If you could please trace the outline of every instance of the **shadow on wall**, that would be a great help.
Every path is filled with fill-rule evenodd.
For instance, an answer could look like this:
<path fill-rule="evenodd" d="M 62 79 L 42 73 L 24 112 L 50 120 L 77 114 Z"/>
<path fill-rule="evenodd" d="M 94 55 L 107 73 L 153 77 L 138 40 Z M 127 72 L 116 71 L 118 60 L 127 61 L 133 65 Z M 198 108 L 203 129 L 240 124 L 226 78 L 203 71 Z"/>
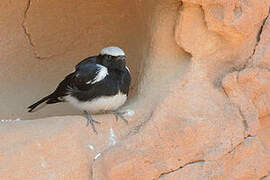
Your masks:
<path fill-rule="evenodd" d="M 154 0 L 146 1 L 119 0 L 111 1 L 107 1 L 103 0 L 95 1 L 72 0 L 64 1 L 43 0 L 37 1 L 26 0 L 18 2 L 4 0 L 0 9 L 1 30 L 0 35 L 1 40 L 0 45 L 0 64 L 1 68 L 0 77 L 0 95 L 1 103 L 0 105 L 1 119 L 30 119 L 61 115 L 80 114 L 80 112 L 69 105 L 64 103 L 47 106 L 41 110 L 34 113 L 26 113 L 26 107 L 38 99 L 52 92 L 60 81 L 69 73 L 73 71 L 74 66 L 81 60 L 86 57 L 98 54 L 103 47 L 114 45 L 121 47 L 126 53 L 128 57 L 127 63 L 131 70 L 132 74 L 131 96 L 135 96 L 139 87 L 145 95 L 149 94 L 144 86 L 153 87 L 147 90 L 159 92 L 160 87 L 157 81 L 159 78 L 155 76 L 161 73 L 160 70 L 166 72 L 170 66 L 178 67 L 174 64 L 176 61 L 165 63 L 161 59 L 167 57 L 166 54 L 174 54 L 175 58 L 179 58 L 184 57 L 183 51 L 178 48 L 173 39 L 173 29 L 167 30 L 173 27 L 167 23 L 174 23 L 175 19 L 160 19 L 153 21 L 158 3 Z M 137 83 L 142 79 L 142 72 L 147 69 L 144 67 L 150 67 L 151 71 L 149 71 L 140 88 Z M 159 28 L 155 27 L 155 21 L 165 22 Z M 159 44 L 157 38 L 161 34 L 163 38 L 158 46 L 152 44 Z M 170 71 L 168 78 L 173 77 L 175 72 Z M 180 55 L 175 56 L 175 51 L 181 51 Z M 169 39 L 164 36 L 169 31 Z M 164 52 L 162 50 L 170 48 L 170 51 Z M 147 57 L 150 62 L 143 62 Z M 152 63 L 156 58 L 158 63 Z M 172 41 L 173 45 L 169 43 L 166 41 Z M 169 1 L 176 3 L 177 1 Z"/>

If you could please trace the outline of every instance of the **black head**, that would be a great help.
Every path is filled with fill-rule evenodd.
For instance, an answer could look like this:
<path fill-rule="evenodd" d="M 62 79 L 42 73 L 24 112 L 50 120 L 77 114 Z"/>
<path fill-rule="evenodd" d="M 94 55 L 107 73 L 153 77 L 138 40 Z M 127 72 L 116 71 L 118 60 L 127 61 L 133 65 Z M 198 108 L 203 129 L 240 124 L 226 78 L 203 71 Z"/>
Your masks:
<path fill-rule="evenodd" d="M 108 47 L 101 50 L 99 57 L 99 63 L 108 68 L 113 69 L 124 70 L 126 65 L 125 58 L 126 60 L 126 56 L 123 50 L 117 47 L 111 46 L 113 47 Z"/>

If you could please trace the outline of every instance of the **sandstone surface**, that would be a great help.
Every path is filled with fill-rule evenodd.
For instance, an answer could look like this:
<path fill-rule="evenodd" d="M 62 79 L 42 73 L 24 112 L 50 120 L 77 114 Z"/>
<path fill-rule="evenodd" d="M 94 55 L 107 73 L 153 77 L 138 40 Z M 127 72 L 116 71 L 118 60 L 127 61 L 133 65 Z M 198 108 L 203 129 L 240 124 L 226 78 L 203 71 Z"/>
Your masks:
<path fill-rule="evenodd" d="M 95 1 L 9 0 L 4 0 L 0 5 L 0 38 L 0 65 L 2 69 L 0 76 L 1 119 L 15 119 L 19 117 L 22 121 L 2 120 L 0 124 L 0 179 L 26 179 L 35 180 L 39 179 L 114 180 L 195 180 L 199 179 L 206 180 L 266 180 L 270 178 L 270 33 L 269 0 L 175 0 Z M 103 124 L 97 126 L 98 135 L 94 134 L 89 127 L 85 127 L 85 120 L 79 112 L 64 104 L 45 107 L 35 114 L 27 114 L 24 109 L 33 101 L 51 91 L 66 73 L 70 72 L 78 60 L 98 52 L 103 46 L 117 44 L 126 51 L 133 79 L 130 98 L 122 110 L 133 110 L 136 114 L 126 117 L 130 120 L 128 125 L 121 121 L 116 122 L 111 114 L 93 116 Z"/>

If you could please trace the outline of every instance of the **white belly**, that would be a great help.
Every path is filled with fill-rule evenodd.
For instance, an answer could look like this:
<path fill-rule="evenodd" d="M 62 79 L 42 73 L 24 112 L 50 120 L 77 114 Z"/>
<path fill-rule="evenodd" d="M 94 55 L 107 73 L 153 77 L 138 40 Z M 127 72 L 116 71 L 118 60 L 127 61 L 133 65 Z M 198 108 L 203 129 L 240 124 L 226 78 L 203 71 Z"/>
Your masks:
<path fill-rule="evenodd" d="M 113 96 L 104 96 L 96 98 L 95 98 L 89 102 L 88 101 L 84 102 L 80 102 L 75 98 L 69 95 L 64 98 L 64 99 L 78 109 L 88 111 L 92 113 L 97 113 L 103 111 L 109 111 L 118 109 L 118 108 L 124 104 L 127 98 L 128 97 L 120 92 L 119 93 Z"/>

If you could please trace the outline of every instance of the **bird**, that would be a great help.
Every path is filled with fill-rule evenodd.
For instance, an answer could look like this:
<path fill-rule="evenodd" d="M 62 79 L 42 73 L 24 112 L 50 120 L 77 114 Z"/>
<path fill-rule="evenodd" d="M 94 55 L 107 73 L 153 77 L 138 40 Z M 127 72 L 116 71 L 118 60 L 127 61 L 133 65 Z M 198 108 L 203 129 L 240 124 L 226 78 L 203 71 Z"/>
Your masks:
<path fill-rule="evenodd" d="M 98 55 L 89 57 L 84 59 L 75 66 L 75 70 L 64 78 L 53 92 L 28 107 L 28 112 L 34 112 L 34 109 L 43 103 L 50 104 L 63 102 L 67 102 L 83 112 L 87 120 L 87 126 L 91 125 L 94 132 L 97 133 L 95 123 L 99 124 L 100 122 L 93 119 L 91 114 L 106 112 L 110 112 L 114 114 L 116 119 L 119 117 L 127 123 L 128 123 L 124 116 L 124 112 L 120 112 L 119 109 L 126 101 L 129 93 L 129 89 L 131 81 L 131 76 L 129 68 L 126 65 L 126 53 L 120 48 L 115 46 L 111 46 L 102 49 Z"/>

